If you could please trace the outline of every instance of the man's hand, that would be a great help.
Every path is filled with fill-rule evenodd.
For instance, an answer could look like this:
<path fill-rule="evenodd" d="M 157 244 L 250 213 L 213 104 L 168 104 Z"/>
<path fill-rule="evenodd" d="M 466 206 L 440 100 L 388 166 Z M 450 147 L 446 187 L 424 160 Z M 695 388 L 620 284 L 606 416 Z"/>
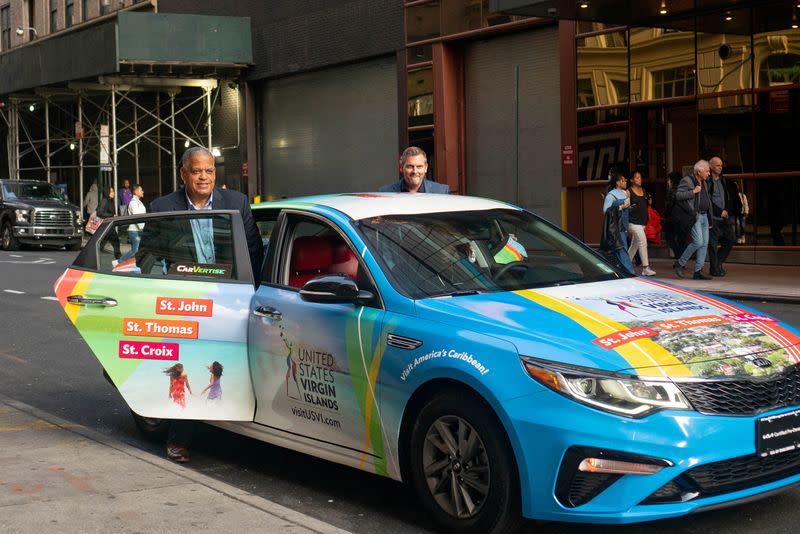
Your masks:
<path fill-rule="evenodd" d="M 722 218 L 728 218 L 729 216 L 727 210 L 722 210 L 721 215 Z"/>
<path fill-rule="evenodd" d="M 693 190 L 694 194 L 698 194 L 702 189 L 702 187 L 701 185 L 697 185 Z"/>

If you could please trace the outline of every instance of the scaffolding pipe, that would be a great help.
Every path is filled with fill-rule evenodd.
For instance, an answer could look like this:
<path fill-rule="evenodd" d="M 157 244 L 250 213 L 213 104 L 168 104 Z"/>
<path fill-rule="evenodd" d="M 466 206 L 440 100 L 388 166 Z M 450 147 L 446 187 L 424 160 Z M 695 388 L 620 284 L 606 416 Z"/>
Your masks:
<path fill-rule="evenodd" d="M 79 161 L 79 194 L 78 201 L 75 203 L 81 206 L 81 214 L 83 214 L 83 204 L 85 184 L 84 183 L 84 169 L 83 165 L 84 161 L 83 130 L 83 119 L 82 96 L 79 92 L 77 96 L 77 104 L 78 124 L 80 128 L 80 135 L 78 139 Z"/>
<path fill-rule="evenodd" d="M 134 155 L 135 177 L 135 183 L 140 183 L 139 151 L 138 121 L 138 111 L 136 107 L 134 107 L 134 117 L 133 121 L 134 137 L 135 140 L 134 145 Z"/>
<path fill-rule="evenodd" d="M 163 178 L 162 165 L 162 160 L 163 156 L 162 153 L 163 148 L 161 142 L 161 126 L 159 122 L 156 122 L 157 127 L 156 134 L 156 139 L 159 150 L 156 151 L 157 159 L 158 187 L 157 195 L 162 196 L 162 189 L 163 185 L 162 182 Z M 155 96 L 156 100 L 156 109 L 160 120 L 161 111 L 160 92 L 157 92 Z"/>
<path fill-rule="evenodd" d="M 211 114 L 212 110 L 211 97 L 211 88 L 206 88 L 206 97 L 207 119 L 207 130 L 208 144 L 207 148 L 210 152 L 212 149 L 212 127 Z"/>
<path fill-rule="evenodd" d="M 113 148 L 112 152 L 113 156 L 112 166 L 113 186 L 115 192 L 114 209 L 115 214 L 118 214 L 118 201 L 116 198 L 116 194 L 118 190 L 118 164 L 117 159 L 118 155 L 117 148 L 117 135 L 116 112 L 116 88 L 113 84 L 111 87 L 111 102 L 112 124 L 112 136 Z"/>
<path fill-rule="evenodd" d="M 175 127 L 175 110 L 174 106 L 175 94 L 170 92 L 171 120 L 171 133 L 172 151 L 171 155 L 172 165 L 172 171 L 173 191 L 177 191 L 177 185 L 176 150 Z"/>
<path fill-rule="evenodd" d="M 50 135 L 49 112 L 49 99 L 45 97 L 45 142 L 46 160 L 45 164 L 46 170 L 46 180 L 49 184 L 51 179 L 50 156 Z"/>

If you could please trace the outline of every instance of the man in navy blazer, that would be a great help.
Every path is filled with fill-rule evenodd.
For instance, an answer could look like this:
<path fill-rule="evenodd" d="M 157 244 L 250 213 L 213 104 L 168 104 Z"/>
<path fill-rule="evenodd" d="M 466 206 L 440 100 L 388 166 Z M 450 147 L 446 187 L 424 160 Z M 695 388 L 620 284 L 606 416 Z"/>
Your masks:
<path fill-rule="evenodd" d="M 425 179 L 428 168 L 426 153 L 422 149 L 412 146 L 404 150 L 400 159 L 399 167 L 402 178 L 396 182 L 383 186 L 378 190 L 382 192 L 434 193 L 444 194 L 449 194 L 449 186 Z"/>
<path fill-rule="evenodd" d="M 183 153 L 180 172 L 184 187 L 153 200 L 150 205 L 150 212 L 158 212 L 215 209 L 220 210 L 236 210 L 241 213 L 255 280 L 259 280 L 263 254 L 263 246 L 260 234 L 254 220 L 247 197 L 240 192 L 215 187 L 215 166 L 214 157 L 206 148 L 192 147 Z"/>

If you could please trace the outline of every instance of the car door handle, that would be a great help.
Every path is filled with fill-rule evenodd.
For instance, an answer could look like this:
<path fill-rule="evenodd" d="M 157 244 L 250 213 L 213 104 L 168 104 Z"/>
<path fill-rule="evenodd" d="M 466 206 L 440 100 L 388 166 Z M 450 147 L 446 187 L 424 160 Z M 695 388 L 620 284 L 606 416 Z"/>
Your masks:
<path fill-rule="evenodd" d="M 253 312 L 254 315 L 262 317 L 266 317 L 275 321 L 280 321 L 282 318 L 282 313 L 276 309 L 268 306 L 257 306 Z"/>
<path fill-rule="evenodd" d="M 67 297 L 67 302 L 80 305 L 98 305 L 111 307 L 119 305 L 116 299 L 105 297 L 99 297 L 93 298 L 85 297 L 81 295 L 71 295 Z"/>

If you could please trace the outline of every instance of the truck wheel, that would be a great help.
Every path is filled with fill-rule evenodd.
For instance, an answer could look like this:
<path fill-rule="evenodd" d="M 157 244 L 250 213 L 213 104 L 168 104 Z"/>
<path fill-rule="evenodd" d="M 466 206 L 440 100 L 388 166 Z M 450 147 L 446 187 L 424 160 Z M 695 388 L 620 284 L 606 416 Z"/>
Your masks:
<path fill-rule="evenodd" d="M 170 420 L 166 419 L 149 418 L 140 416 L 131 410 L 131 413 L 134 419 L 136 425 L 142 434 L 148 439 L 154 441 L 162 441 L 166 438 L 169 427 Z"/>
<path fill-rule="evenodd" d="M 2 229 L 0 229 L 0 246 L 5 250 L 10 251 L 14 251 L 18 250 L 20 245 L 18 240 L 13 234 L 13 229 L 11 224 L 8 220 L 2 225 Z"/>
<path fill-rule="evenodd" d="M 438 523 L 448 531 L 462 533 L 508 533 L 517 529 L 521 521 L 517 467 L 503 427 L 485 403 L 459 390 L 452 390 L 436 396 L 424 405 L 417 417 L 410 438 L 410 474 L 411 482 L 421 502 Z"/>
<path fill-rule="evenodd" d="M 79 240 L 78 242 L 66 245 L 65 248 L 68 251 L 77 251 L 81 250 L 82 246 L 82 244 Z"/>

